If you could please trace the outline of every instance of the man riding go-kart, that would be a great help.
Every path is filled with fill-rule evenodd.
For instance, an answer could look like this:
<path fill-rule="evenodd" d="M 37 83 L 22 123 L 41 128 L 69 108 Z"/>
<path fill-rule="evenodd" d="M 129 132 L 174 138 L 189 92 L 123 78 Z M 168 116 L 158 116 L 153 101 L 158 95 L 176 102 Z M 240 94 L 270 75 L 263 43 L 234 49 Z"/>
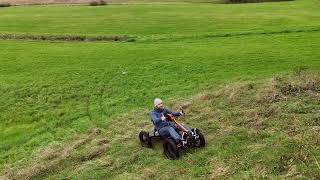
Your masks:
<path fill-rule="evenodd" d="M 184 125 L 179 124 L 175 118 L 185 114 L 181 108 L 181 112 L 173 112 L 168 109 L 164 107 L 162 100 L 157 97 L 154 101 L 154 110 L 150 114 L 152 122 L 155 128 L 152 134 L 147 132 L 141 131 L 139 135 L 140 142 L 145 146 L 152 147 L 151 139 L 154 137 L 160 137 L 165 140 L 163 141 L 164 154 L 170 159 L 178 159 L 180 156 L 179 149 L 183 148 L 192 147 L 201 147 L 205 146 L 205 141 L 204 137 L 198 129 L 192 129 Z"/>

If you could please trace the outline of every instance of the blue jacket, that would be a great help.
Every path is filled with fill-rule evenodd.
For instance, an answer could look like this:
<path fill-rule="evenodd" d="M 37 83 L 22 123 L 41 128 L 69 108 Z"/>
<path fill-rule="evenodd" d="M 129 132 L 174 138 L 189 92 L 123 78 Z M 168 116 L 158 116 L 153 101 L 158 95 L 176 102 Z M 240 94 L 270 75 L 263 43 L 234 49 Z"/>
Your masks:
<path fill-rule="evenodd" d="M 150 112 L 151 119 L 156 129 L 156 130 L 160 130 L 163 127 L 172 125 L 171 124 L 171 123 L 167 121 L 163 121 L 160 119 L 162 116 L 166 116 L 166 114 L 171 114 L 176 117 L 181 115 L 180 112 L 172 112 L 168 109 L 164 108 L 165 109 L 161 110 L 155 108 L 154 110 Z"/>

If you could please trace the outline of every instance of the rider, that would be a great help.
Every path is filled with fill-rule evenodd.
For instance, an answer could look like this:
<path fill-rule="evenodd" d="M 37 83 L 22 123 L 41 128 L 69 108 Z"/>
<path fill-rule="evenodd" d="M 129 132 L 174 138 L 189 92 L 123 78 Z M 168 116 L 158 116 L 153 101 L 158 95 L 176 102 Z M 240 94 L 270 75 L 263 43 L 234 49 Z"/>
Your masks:
<path fill-rule="evenodd" d="M 166 120 L 165 116 L 168 114 L 172 114 L 172 115 L 177 117 L 183 115 L 183 112 L 171 112 L 169 109 L 165 108 L 164 107 L 162 100 L 158 98 L 157 97 L 154 101 L 154 110 L 150 112 L 151 119 L 156 129 L 161 136 L 169 136 L 173 138 L 177 144 L 179 144 L 181 140 L 180 136 L 177 131 L 179 131 L 179 130 L 175 125 L 170 122 L 166 121 Z M 184 125 L 183 125 L 189 132 L 187 133 L 191 133 L 191 129 Z"/>

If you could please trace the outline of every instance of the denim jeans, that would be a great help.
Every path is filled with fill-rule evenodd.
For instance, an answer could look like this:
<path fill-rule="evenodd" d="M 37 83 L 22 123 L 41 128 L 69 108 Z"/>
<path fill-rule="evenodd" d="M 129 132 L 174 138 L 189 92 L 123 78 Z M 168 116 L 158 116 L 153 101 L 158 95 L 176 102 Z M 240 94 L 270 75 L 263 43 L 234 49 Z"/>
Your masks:
<path fill-rule="evenodd" d="M 184 124 L 181 124 L 181 126 L 182 126 L 188 130 L 190 132 L 191 132 L 191 128 L 190 128 Z M 171 123 L 171 124 L 176 131 L 178 132 L 181 130 L 175 126 L 175 125 Z"/>
<path fill-rule="evenodd" d="M 180 142 L 179 141 L 181 138 L 179 134 L 178 135 L 178 131 L 180 131 L 177 127 L 171 124 L 172 125 L 166 126 L 162 128 L 158 131 L 161 136 L 170 137 L 172 137 L 176 142 Z M 191 129 L 188 127 L 184 125 L 181 125 L 184 127 L 191 132 Z"/>

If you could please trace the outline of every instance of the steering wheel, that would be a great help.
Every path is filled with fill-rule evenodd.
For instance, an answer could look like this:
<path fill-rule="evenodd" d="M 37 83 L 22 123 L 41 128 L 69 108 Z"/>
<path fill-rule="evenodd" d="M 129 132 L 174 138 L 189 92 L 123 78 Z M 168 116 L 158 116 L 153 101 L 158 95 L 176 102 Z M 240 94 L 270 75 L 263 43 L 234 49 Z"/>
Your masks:
<path fill-rule="evenodd" d="M 174 121 L 175 117 L 171 114 L 166 114 L 165 116 L 167 121 Z"/>

